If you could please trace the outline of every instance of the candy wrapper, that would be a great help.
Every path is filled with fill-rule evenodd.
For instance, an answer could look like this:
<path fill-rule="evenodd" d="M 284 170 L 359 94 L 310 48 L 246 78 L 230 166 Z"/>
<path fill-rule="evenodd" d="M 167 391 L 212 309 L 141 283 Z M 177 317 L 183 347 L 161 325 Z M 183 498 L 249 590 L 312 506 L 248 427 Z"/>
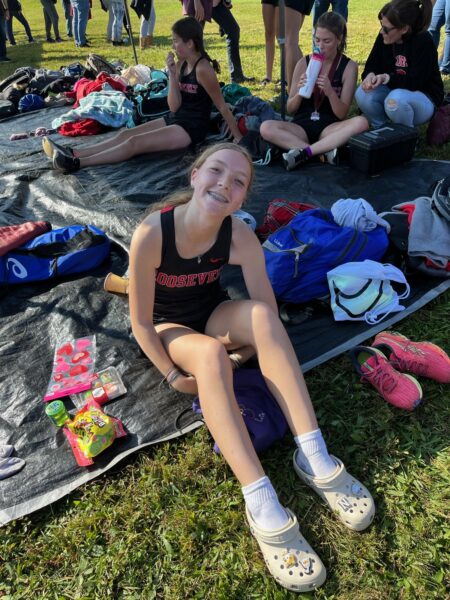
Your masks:
<path fill-rule="evenodd" d="M 95 336 L 89 336 L 64 342 L 55 351 L 53 367 L 49 384 L 46 393 L 44 397 L 44 401 L 50 401 L 64 396 L 81 392 L 91 387 L 91 382 L 94 372 L 96 345 Z"/>
<path fill-rule="evenodd" d="M 112 400 L 126 393 L 126 388 L 123 383 L 122 380 L 115 367 L 110 366 L 94 374 L 91 383 L 91 388 L 78 394 L 74 394 L 69 397 L 77 408 L 82 408 L 89 400 L 95 400 L 99 405 L 103 405 L 110 400 Z"/>
<path fill-rule="evenodd" d="M 86 466 L 94 464 L 92 458 L 97 456 L 111 445 L 115 439 L 127 435 L 121 421 L 104 413 L 99 404 L 92 399 L 80 410 L 75 415 L 72 421 L 67 423 L 63 428 L 64 432 L 70 443 L 78 464 L 81 466 Z"/>

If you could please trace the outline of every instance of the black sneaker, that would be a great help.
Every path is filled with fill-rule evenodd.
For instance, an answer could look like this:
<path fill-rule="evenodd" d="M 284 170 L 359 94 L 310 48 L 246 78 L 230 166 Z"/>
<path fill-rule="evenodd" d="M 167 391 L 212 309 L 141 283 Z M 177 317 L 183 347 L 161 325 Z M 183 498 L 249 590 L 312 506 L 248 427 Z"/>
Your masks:
<path fill-rule="evenodd" d="M 49 43 L 55 43 L 55 40 L 52 38 L 50 37 L 45 40 Z"/>
<path fill-rule="evenodd" d="M 80 159 L 63 153 L 56 149 L 53 155 L 53 168 L 60 171 L 65 174 L 66 174 L 78 171 L 80 168 Z"/>
<path fill-rule="evenodd" d="M 74 153 L 72 148 L 68 147 L 64 147 L 58 144 L 46 136 L 42 139 L 42 146 L 45 153 L 49 158 L 53 158 L 55 152 L 57 151 L 70 157 L 74 157 Z"/>
<path fill-rule="evenodd" d="M 283 162 L 284 167 L 289 171 L 293 170 L 301 164 L 306 162 L 310 158 L 304 149 L 296 148 L 298 149 L 292 149 L 287 152 L 282 154 Z"/>
<path fill-rule="evenodd" d="M 64 42 L 64 41 L 61 37 L 57 37 L 55 40 L 56 43 L 60 43 Z"/>
<path fill-rule="evenodd" d="M 6 56 L 0 58 L 0 62 L 9 62 L 12 60 Z"/>
<path fill-rule="evenodd" d="M 255 78 L 253 77 L 248 77 L 242 74 L 242 75 L 234 77 L 232 77 L 232 83 L 236 83 L 239 84 L 249 82 L 247 83 L 255 82 Z"/>

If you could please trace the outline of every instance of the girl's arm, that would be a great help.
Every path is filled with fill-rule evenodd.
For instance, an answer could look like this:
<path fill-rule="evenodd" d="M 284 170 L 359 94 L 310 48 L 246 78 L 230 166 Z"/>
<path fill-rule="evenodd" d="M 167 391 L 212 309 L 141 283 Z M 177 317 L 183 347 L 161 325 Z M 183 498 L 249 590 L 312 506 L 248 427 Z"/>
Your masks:
<path fill-rule="evenodd" d="M 243 222 L 236 218 L 233 218 L 233 225 L 232 242 L 229 263 L 241 266 L 248 294 L 252 300 L 259 300 L 269 305 L 278 316 L 278 308 L 273 290 L 267 275 L 263 251 L 260 243 L 256 236 Z"/>
<path fill-rule="evenodd" d="M 210 97 L 227 124 L 230 131 L 233 136 L 235 142 L 239 142 L 242 137 L 234 117 L 228 107 L 224 99 L 214 70 L 207 60 L 202 60 L 197 66 L 197 79 L 204 88 Z"/>
<path fill-rule="evenodd" d="M 342 79 L 343 84 L 340 98 L 332 86 L 328 76 L 318 76 L 317 83 L 318 86 L 329 100 L 333 112 L 338 119 L 342 120 L 346 118 L 348 114 L 353 98 L 355 91 L 358 70 L 357 65 L 354 61 L 350 60 L 345 68 Z"/>
<path fill-rule="evenodd" d="M 132 239 L 130 251 L 129 282 L 129 307 L 132 330 L 140 347 L 158 370 L 165 376 L 178 367 L 173 362 L 166 351 L 153 325 L 153 316 L 155 289 L 155 274 L 160 262 L 162 241 L 159 211 L 150 215 L 136 230 Z M 180 374 L 171 385 L 180 392 L 191 393 L 196 393 L 197 389 L 195 380 L 191 377 Z"/>
<path fill-rule="evenodd" d="M 293 76 L 290 89 L 289 96 L 286 106 L 289 114 L 295 114 L 299 109 L 302 101 L 302 97 L 298 93 L 299 89 L 305 85 L 306 81 L 306 70 L 307 66 L 305 56 L 298 61 L 294 70 Z"/>
<path fill-rule="evenodd" d="M 167 56 L 166 63 L 168 69 L 169 79 L 168 104 L 171 112 L 176 112 L 180 108 L 182 101 L 181 93 L 179 87 L 179 71 L 181 67 L 181 63 L 175 64 L 175 58 L 173 52 L 169 52 Z"/>

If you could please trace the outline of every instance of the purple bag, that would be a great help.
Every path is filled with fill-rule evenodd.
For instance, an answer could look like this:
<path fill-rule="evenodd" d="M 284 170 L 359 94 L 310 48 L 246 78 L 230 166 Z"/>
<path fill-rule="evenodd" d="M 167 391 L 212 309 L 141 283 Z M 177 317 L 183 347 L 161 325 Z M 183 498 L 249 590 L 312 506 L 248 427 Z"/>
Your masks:
<path fill-rule="evenodd" d="M 269 390 L 259 369 L 239 369 L 233 372 L 233 385 L 237 401 L 246 426 L 249 432 L 254 447 L 257 452 L 265 450 L 278 440 L 282 439 L 288 430 L 287 422 L 276 400 Z M 193 403 L 192 408 L 195 413 L 202 414 L 198 396 Z M 215 443 L 214 451 L 220 454 L 220 450 Z"/>

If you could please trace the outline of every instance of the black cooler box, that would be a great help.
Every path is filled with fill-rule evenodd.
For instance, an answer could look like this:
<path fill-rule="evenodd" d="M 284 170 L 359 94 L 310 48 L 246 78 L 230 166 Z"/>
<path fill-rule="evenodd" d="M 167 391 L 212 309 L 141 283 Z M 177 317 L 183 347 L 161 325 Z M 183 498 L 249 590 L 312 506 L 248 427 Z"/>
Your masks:
<path fill-rule="evenodd" d="M 405 163 L 411 160 L 413 156 L 418 136 L 418 131 L 414 128 L 399 124 L 390 123 L 383 126 L 377 129 L 358 134 L 350 138 L 349 142 L 350 156 L 350 166 L 369 175 L 375 175 L 387 168 Z"/>

